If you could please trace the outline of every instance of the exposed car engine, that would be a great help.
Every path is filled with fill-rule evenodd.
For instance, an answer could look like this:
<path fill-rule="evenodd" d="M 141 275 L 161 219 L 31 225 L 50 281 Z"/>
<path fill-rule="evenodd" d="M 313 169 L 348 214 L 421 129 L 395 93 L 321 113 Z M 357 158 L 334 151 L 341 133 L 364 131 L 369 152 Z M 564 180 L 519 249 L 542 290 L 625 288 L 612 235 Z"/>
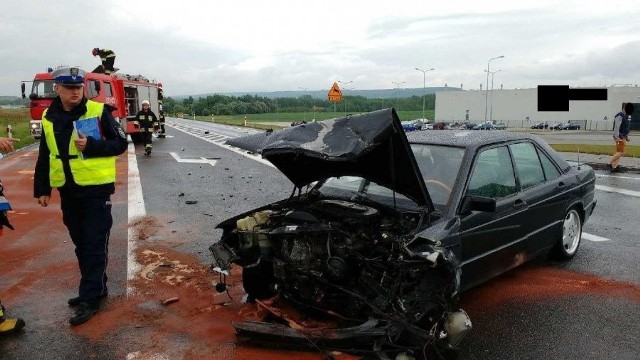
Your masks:
<path fill-rule="evenodd" d="M 450 306 L 457 290 L 456 264 L 453 255 L 443 248 L 423 240 L 417 241 L 412 231 L 420 220 L 419 214 L 394 212 L 384 208 L 376 208 L 344 200 L 320 199 L 287 206 L 268 208 L 236 220 L 236 228 L 226 228 L 222 241 L 210 246 L 219 269 L 228 269 L 230 262 L 243 266 L 243 285 L 249 297 L 263 299 L 278 295 L 306 313 L 324 317 L 331 316 L 339 318 L 346 325 L 363 323 L 372 317 L 379 318 L 389 325 L 385 340 L 420 349 L 427 343 L 447 338 L 445 327 L 447 316 L 452 313 Z"/>

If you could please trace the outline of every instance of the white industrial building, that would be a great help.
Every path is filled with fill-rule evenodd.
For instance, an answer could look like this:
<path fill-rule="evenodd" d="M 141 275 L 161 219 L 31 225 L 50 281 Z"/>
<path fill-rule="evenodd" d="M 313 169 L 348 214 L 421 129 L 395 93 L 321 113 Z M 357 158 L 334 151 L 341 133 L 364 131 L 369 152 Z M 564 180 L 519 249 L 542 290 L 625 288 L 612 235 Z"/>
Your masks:
<path fill-rule="evenodd" d="M 597 130 L 611 130 L 614 116 L 619 112 L 623 102 L 631 102 L 635 104 L 636 111 L 632 118 L 632 129 L 640 129 L 640 86 L 614 86 L 606 87 L 608 100 L 604 101 L 584 101 L 573 100 L 569 102 L 569 112 L 538 112 L 537 88 L 525 89 L 495 89 L 487 91 L 482 90 L 436 92 L 435 115 L 436 121 L 449 122 L 462 122 L 481 123 L 487 120 L 497 123 L 505 123 L 509 127 L 521 127 L 526 128 L 536 123 L 543 122 L 550 124 L 569 121 L 579 123 L 582 129 Z"/>

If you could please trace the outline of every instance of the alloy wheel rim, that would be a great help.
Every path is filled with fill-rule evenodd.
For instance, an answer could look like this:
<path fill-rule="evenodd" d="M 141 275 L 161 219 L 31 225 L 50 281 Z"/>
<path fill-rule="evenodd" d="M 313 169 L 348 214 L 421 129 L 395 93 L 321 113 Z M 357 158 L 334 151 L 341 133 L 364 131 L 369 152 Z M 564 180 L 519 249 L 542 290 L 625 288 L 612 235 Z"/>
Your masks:
<path fill-rule="evenodd" d="M 577 249 L 579 243 L 581 231 L 581 226 L 579 216 L 575 210 L 571 210 L 566 216 L 563 225 L 563 246 L 567 254 L 572 255 Z"/>

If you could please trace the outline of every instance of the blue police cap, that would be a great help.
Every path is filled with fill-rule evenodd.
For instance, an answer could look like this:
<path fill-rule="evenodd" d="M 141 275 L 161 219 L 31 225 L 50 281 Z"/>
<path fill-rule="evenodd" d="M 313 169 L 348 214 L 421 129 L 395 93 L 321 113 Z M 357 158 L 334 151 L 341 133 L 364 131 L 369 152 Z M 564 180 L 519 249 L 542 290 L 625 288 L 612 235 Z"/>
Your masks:
<path fill-rule="evenodd" d="M 86 72 L 78 67 L 61 67 L 54 70 L 51 74 L 56 84 L 60 84 L 66 86 L 83 86 L 84 76 Z"/>

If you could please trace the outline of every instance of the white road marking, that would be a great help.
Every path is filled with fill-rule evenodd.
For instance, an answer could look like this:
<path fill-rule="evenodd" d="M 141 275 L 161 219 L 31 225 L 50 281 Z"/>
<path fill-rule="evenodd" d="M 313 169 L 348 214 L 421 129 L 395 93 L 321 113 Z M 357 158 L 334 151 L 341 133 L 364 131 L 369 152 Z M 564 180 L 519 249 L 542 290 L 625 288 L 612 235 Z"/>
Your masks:
<path fill-rule="evenodd" d="M 597 177 L 607 177 L 612 178 L 625 179 L 640 180 L 640 177 L 626 176 L 615 175 L 601 174 L 596 174 Z"/>
<path fill-rule="evenodd" d="M 128 146 L 128 248 L 127 271 L 127 296 L 132 295 L 134 289 L 129 285 L 129 281 L 135 279 L 140 269 L 140 265 L 137 261 L 135 255 L 136 245 L 135 236 L 135 232 L 132 226 L 133 222 L 140 218 L 145 216 L 146 212 L 142 193 L 142 189 L 135 151 L 134 142 L 130 142 Z"/>
<path fill-rule="evenodd" d="M 216 160 L 212 160 L 202 157 L 199 159 L 184 159 L 180 158 L 178 154 L 174 152 L 170 152 L 171 155 L 177 162 L 182 163 L 201 163 L 210 164 L 211 166 L 215 166 L 216 162 Z"/>
<path fill-rule="evenodd" d="M 226 144 L 218 142 L 221 140 L 212 140 L 189 131 L 191 128 L 175 123 L 165 123 L 165 126 L 169 126 L 175 129 L 183 132 L 192 136 L 198 137 L 203 140 L 224 148 L 263 164 L 272 167 L 276 167 L 266 160 L 255 154 L 250 154 L 245 150 L 230 146 Z M 228 139 L 230 137 L 224 136 Z"/>
<path fill-rule="evenodd" d="M 582 239 L 583 239 L 595 242 L 603 242 L 610 241 L 610 239 L 587 233 L 583 232 L 582 235 Z"/>
<path fill-rule="evenodd" d="M 640 192 L 638 191 L 629 190 L 612 187 L 601 185 L 595 185 L 595 188 L 598 190 L 617 193 L 636 197 L 640 197 Z"/>

